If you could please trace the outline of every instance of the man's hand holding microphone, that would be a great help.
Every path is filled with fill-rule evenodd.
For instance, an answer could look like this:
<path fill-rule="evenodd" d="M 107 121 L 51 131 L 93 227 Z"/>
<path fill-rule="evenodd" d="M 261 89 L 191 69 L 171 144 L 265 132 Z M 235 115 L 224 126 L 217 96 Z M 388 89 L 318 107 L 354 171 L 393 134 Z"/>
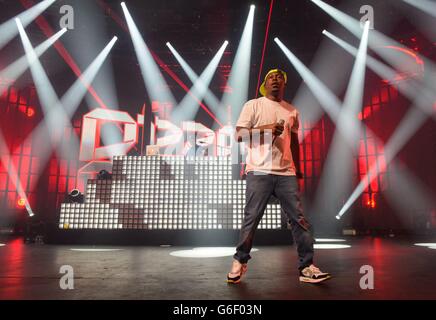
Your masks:
<path fill-rule="evenodd" d="M 284 130 L 284 125 L 285 121 L 282 119 L 277 123 L 275 123 L 270 125 L 271 127 L 272 133 L 274 137 L 273 138 L 272 143 L 273 145 L 276 139 L 278 135 L 279 136 L 280 136 Z"/>

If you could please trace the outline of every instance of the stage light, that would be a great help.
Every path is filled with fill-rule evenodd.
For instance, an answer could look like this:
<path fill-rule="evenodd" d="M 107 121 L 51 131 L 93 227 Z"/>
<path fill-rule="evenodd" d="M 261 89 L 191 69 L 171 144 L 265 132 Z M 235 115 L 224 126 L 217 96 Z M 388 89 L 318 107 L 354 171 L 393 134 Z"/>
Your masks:
<path fill-rule="evenodd" d="M 352 247 L 350 245 L 336 244 L 314 244 L 314 249 L 343 249 Z"/>
<path fill-rule="evenodd" d="M 0 160 L 4 168 L 7 168 L 7 173 L 9 177 L 9 180 L 15 188 L 17 192 L 20 199 L 25 199 L 24 206 L 30 217 L 34 216 L 32 209 L 28 203 L 26 194 L 20 181 L 20 177 L 18 176 L 17 171 L 11 156 L 10 157 L 11 153 L 5 140 L 2 132 L 0 129 Z M 21 200 L 20 203 L 21 205 Z"/>
<path fill-rule="evenodd" d="M 253 35 L 254 11 L 254 6 L 251 6 L 244 28 L 233 63 L 228 82 L 228 86 L 234 89 L 230 92 L 225 92 L 222 98 L 222 106 L 231 106 L 231 120 L 232 124 L 235 124 L 239 116 L 242 107 L 247 100 L 248 96 L 249 79 L 251 60 L 252 41 Z"/>
<path fill-rule="evenodd" d="M 328 208 L 336 208 L 337 204 L 352 191 L 353 171 L 355 158 L 359 142 L 362 124 L 358 120 L 357 116 L 362 107 L 366 65 L 367 45 L 369 29 L 369 22 L 365 22 L 365 26 L 356 57 L 342 107 L 338 117 L 332 119 L 336 124 L 336 128 L 320 180 L 315 200 L 315 208 L 327 207 Z M 335 181 L 335 188 L 331 188 L 331 181 Z M 335 212 L 328 212 L 332 214 Z"/>
<path fill-rule="evenodd" d="M 330 174 L 335 177 L 340 177 L 341 187 L 344 191 L 352 186 L 346 184 L 348 180 L 342 179 L 349 177 L 343 175 L 342 167 L 347 167 L 348 172 L 352 171 L 350 159 L 350 152 L 344 148 L 341 148 L 342 145 L 348 145 L 355 148 L 355 139 L 359 130 L 359 125 L 356 129 L 352 128 L 354 133 L 350 134 L 348 125 L 344 125 L 346 118 L 342 117 L 341 125 L 337 125 L 338 135 L 336 135 L 336 149 L 340 149 L 341 154 L 336 154 L 335 157 L 341 164 L 330 158 L 329 165 L 330 171 L 325 170 L 317 195 L 315 203 L 315 208 L 326 208 L 325 202 L 333 204 L 326 207 L 335 207 L 338 202 L 341 195 L 330 187 L 330 180 L 328 180 L 326 175 Z M 322 82 L 276 37 L 275 41 L 283 52 L 303 79 L 305 83 L 324 109 L 332 121 L 336 123 L 340 117 L 340 112 L 342 103 L 331 91 L 326 85 Z M 338 138 L 345 139 L 345 143 L 341 143 Z M 356 79 L 353 83 L 359 84 Z M 356 123 L 357 121 L 352 120 L 351 123 Z M 334 192 L 331 196 L 326 194 Z M 355 78 L 362 78 L 362 73 L 360 76 Z M 336 219 L 340 219 L 340 216 L 336 216 Z M 360 74 L 362 71 L 362 67 L 360 67 Z"/>
<path fill-rule="evenodd" d="M 35 114 L 35 110 L 32 108 L 30 106 L 27 110 L 26 115 L 30 118 L 34 116 Z"/>
<path fill-rule="evenodd" d="M 121 251 L 125 249 L 121 249 L 101 248 L 102 249 L 96 248 L 70 248 L 71 251 L 84 252 L 108 252 Z"/>
<path fill-rule="evenodd" d="M 46 74 L 39 61 L 35 60 L 31 67 L 32 75 L 34 75 L 37 91 L 42 103 L 48 103 L 53 100 L 56 105 L 43 105 L 44 116 L 44 121 L 40 122 L 36 128 L 27 136 L 23 145 L 33 142 L 40 146 L 38 150 L 40 163 L 42 164 L 37 174 L 38 178 L 41 175 L 43 166 L 49 159 L 51 152 L 51 148 L 57 149 L 66 159 L 71 158 L 68 153 L 79 149 L 79 141 L 75 135 L 72 136 L 68 145 L 64 145 L 63 148 L 58 148 L 64 128 L 68 123 L 80 104 L 87 91 L 87 87 L 91 84 L 110 52 L 116 41 L 115 36 L 81 75 L 66 92 L 60 102 Z M 23 37 L 31 60 L 32 57 L 32 49 L 26 41 L 26 36 L 23 29 Z M 46 143 L 47 128 L 50 135 L 51 143 Z M 36 178 L 33 183 L 37 182 Z M 35 186 L 32 184 L 31 189 Z"/>
<path fill-rule="evenodd" d="M 421 109 L 424 109 L 426 104 L 431 100 L 413 79 L 410 80 L 398 86 L 399 91 L 417 104 L 421 104 Z M 367 66 L 382 78 L 387 79 L 396 79 L 397 71 L 382 63 L 372 57 L 368 56 L 367 59 Z M 424 195 L 426 194 L 425 189 L 421 187 L 415 177 L 403 170 L 404 174 L 407 174 L 408 178 L 403 179 L 405 185 L 410 186 L 413 180 L 413 188 L 412 186 L 407 190 L 403 190 L 405 194 L 414 194 L 413 199 L 417 199 L 419 198 L 422 203 L 428 203 L 429 202 Z M 419 111 L 413 111 L 408 114 L 408 117 L 405 117 L 402 122 L 401 127 L 408 127 L 412 129 L 412 131 L 419 127 L 420 118 Z M 404 145 L 407 141 L 406 136 L 408 130 L 403 129 L 391 137 L 396 137 L 390 145 L 388 142 L 388 149 L 396 153 L 395 149 L 401 149 L 401 144 L 400 142 L 403 138 Z M 357 49 L 341 39 L 327 31 L 324 34 L 352 55 L 357 55 Z M 407 208 L 407 203 L 403 203 L 402 205 L 397 204 L 398 201 L 402 202 L 403 196 L 398 192 L 393 190 L 393 186 L 387 190 L 388 196 L 392 193 L 391 201 L 400 211 L 404 211 L 404 208 Z M 413 122 L 411 127 L 408 123 L 410 119 Z M 397 175 L 397 179 L 401 176 Z"/>
<path fill-rule="evenodd" d="M 18 28 L 28 61 L 38 94 L 44 113 L 47 114 L 54 106 L 59 104 L 59 101 L 55 92 L 35 52 L 25 31 L 20 19 L 16 18 L 15 20 Z"/>
<path fill-rule="evenodd" d="M 84 203 L 84 195 L 77 189 L 73 189 L 68 195 L 67 200 L 68 198 L 69 203 Z"/>
<path fill-rule="evenodd" d="M 189 65 L 181 56 L 171 44 L 171 43 L 167 42 L 166 44 L 181 66 L 184 71 L 187 75 L 192 83 L 195 83 L 198 79 L 199 77 Z M 215 112 L 219 110 L 220 108 L 220 104 L 218 100 L 214 94 L 207 87 L 207 90 L 204 98 L 206 102 L 209 106 Z"/>
<path fill-rule="evenodd" d="M 348 136 L 352 144 L 357 144 L 360 130 L 360 123 L 356 120 L 357 114 L 362 107 L 363 97 L 363 93 L 365 78 L 365 74 L 367 50 L 369 28 L 370 22 L 366 21 L 360 44 L 357 53 L 349 84 L 345 96 L 343 106 L 338 122 L 336 123 L 338 127 L 343 127 L 342 132 L 346 132 L 346 136 Z"/>
<path fill-rule="evenodd" d="M 368 200 L 366 204 L 366 206 L 372 209 L 374 209 L 376 206 L 376 201 L 372 199 L 370 200 Z"/>
<path fill-rule="evenodd" d="M 235 252 L 235 248 L 231 247 L 201 247 L 199 248 L 194 248 L 190 250 L 181 250 L 170 252 L 170 256 L 189 258 L 211 258 L 218 257 L 233 256 Z M 251 252 L 256 252 L 260 250 L 256 248 L 252 248 Z"/>
<path fill-rule="evenodd" d="M 425 117 L 419 109 L 414 108 L 408 112 L 408 113 L 394 133 L 385 148 L 386 164 L 390 162 L 396 155 L 402 147 L 425 120 Z M 364 177 L 340 211 L 336 218 L 339 219 L 351 206 L 357 199 L 363 191 L 377 175 L 379 165 L 378 163 L 373 166 L 365 177 Z M 434 94 L 430 94 L 428 90 L 425 90 L 416 86 L 406 86 L 404 87 L 400 86 L 408 96 L 415 96 L 414 103 L 423 110 L 428 109 L 428 102 L 434 100 Z M 376 70 L 373 70 L 380 74 L 389 75 L 395 74 L 395 71 L 385 66 L 372 58 L 368 58 L 368 64 Z M 340 44 L 348 51 L 351 53 L 356 53 L 355 49 L 342 41 L 338 41 L 338 38 L 326 32 L 325 34 Z M 376 162 L 380 162 L 378 158 Z M 368 177 L 372 179 L 369 181 Z"/>
<path fill-rule="evenodd" d="M 336 122 L 339 117 L 342 103 L 325 84 L 290 51 L 283 43 L 280 39 L 276 37 L 275 40 L 276 43 L 280 48 L 304 81 L 305 85 L 307 85 L 312 93 L 318 101 L 331 120 L 336 123 Z M 344 130 L 343 126 L 338 127 L 344 137 L 348 137 L 347 132 L 340 130 Z"/>
<path fill-rule="evenodd" d="M 425 105 L 431 102 L 432 97 L 427 97 L 425 100 L 421 98 L 417 100 L 417 97 L 426 97 L 427 93 L 420 88 L 420 84 L 414 79 L 408 79 L 408 81 L 401 84 L 398 88 L 399 91 L 406 96 L 411 100 L 421 104 L 421 109 L 427 109 Z M 397 81 L 398 76 L 398 72 L 385 64 L 370 56 L 367 56 L 367 66 L 382 78 L 390 82 Z M 357 49 L 348 43 L 336 36 L 327 31 L 323 33 L 350 54 L 355 56 L 357 53 Z"/>
<path fill-rule="evenodd" d="M 347 240 L 343 239 L 338 239 L 322 238 L 315 238 L 315 241 L 318 242 L 344 242 Z"/>
<path fill-rule="evenodd" d="M 106 170 L 102 170 L 98 173 L 97 178 L 97 179 L 102 180 L 108 180 L 112 179 L 112 174 L 110 173 Z"/>
<path fill-rule="evenodd" d="M 4 23 L 0 25 L 0 50 L 11 40 L 18 34 L 18 29 L 17 31 L 15 20 L 20 19 L 24 27 L 25 27 L 29 24 L 35 19 L 43 12 L 52 4 L 57 0 L 44 0 L 25 11 L 15 17 L 10 19 Z"/>
<path fill-rule="evenodd" d="M 80 23 L 84 25 L 93 25 L 87 33 L 76 32 L 73 37 L 66 37 L 64 42 L 74 58 L 81 67 L 80 74 L 83 71 L 82 66 L 88 66 L 90 62 L 97 56 L 110 40 L 106 26 L 107 21 L 105 16 L 101 15 L 97 4 L 89 4 L 93 1 L 79 1 L 74 7 L 76 12 L 80 12 Z M 103 108 L 113 110 L 119 109 L 118 89 L 117 91 L 113 64 L 113 60 L 110 54 L 99 68 L 98 73 L 92 84 L 86 83 L 85 85 L 89 91 L 95 90 L 96 95 L 98 94 L 104 106 L 100 104 Z M 100 134 L 102 145 L 117 145 L 122 139 L 123 128 L 121 124 L 117 123 L 113 123 L 110 125 L 105 125 L 101 127 Z M 95 106 L 94 96 L 90 94 L 85 94 L 84 99 L 89 109 L 92 110 Z M 114 35 L 111 40 L 117 42 L 118 36 Z M 86 42 L 86 50 L 81 49 Z M 82 75 L 77 75 L 78 79 L 82 78 Z"/>
<path fill-rule="evenodd" d="M 26 199 L 24 198 L 19 198 L 17 201 L 17 207 L 20 208 L 25 208 L 26 204 Z"/>
<path fill-rule="evenodd" d="M 259 70 L 257 80 L 256 88 L 254 97 L 258 99 L 259 93 L 260 95 L 259 89 L 261 82 L 262 75 L 264 62 L 265 60 L 265 55 L 267 47 L 268 40 L 272 14 L 274 4 L 274 0 L 270 1 L 268 17 L 267 19 L 264 38 L 262 51 L 261 56 L 259 67 Z"/>
<path fill-rule="evenodd" d="M 431 249 L 435 249 L 436 247 L 436 243 L 416 243 L 413 245 L 418 246 L 422 246 L 427 247 Z"/>
<path fill-rule="evenodd" d="M 377 173 L 384 170 L 391 162 L 406 143 L 427 119 L 427 115 L 419 108 L 414 108 L 412 107 L 406 114 L 400 124 L 396 129 L 387 143 L 384 148 L 383 162 L 381 162 L 381 157 L 377 157 L 375 162 L 369 169 L 366 175 L 362 179 L 339 212 L 339 216 L 344 215 L 352 205 L 364 191 L 373 180 L 377 177 Z"/>
<path fill-rule="evenodd" d="M 413 6 L 422 11 L 434 17 L 436 17 L 436 4 L 434 1 L 426 0 L 402 0 L 405 2 L 412 6 Z"/>
<path fill-rule="evenodd" d="M 127 23 L 134 47 L 141 71 L 142 76 L 148 93 L 150 96 L 150 100 L 154 101 L 158 101 L 162 103 L 169 103 L 176 106 L 175 100 L 166 83 L 149 49 L 143 39 L 127 7 L 124 2 L 121 4 Z"/>
<path fill-rule="evenodd" d="M 9 65 L 0 72 L 0 78 L 6 79 L 13 83 L 17 79 L 27 70 L 30 64 L 25 54 L 20 58 L 14 62 Z M 68 30 L 64 28 L 39 45 L 34 49 L 37 57 L 39 57 L 49 49 L 49 48 Z M 7 87 L 3 89 L 4 91 Z"/>
<path fill-rule="evenodd" d="M 408 48 L 374 29 L 375 30 L 371 30 L 371 36 L 368 42 L 368 46 L 380 56 L 399 70 L 407 72 L 410 67 L 410 61 L 406 59 L 405 60 L 403 55 L 399 55 L 398 52 L 391 50 L 386 50 L 387 47 L 395 47 L 407 51 Z M 357 37 L 361 37 L 361 22 L 320 0 L 310 0 L 312 1 L 338 22 L 346 28 Z M 420 83 L 423 91 L 425 91 L 428 96 L 433 96 L 436 89 L 436 82 L 429 80 L 431 81 L 424 81 Z M 427 73 L 431 75 L 436 73 L 436 66 L 434 62 L 420 55 L 420 58 L 428 71 Z M 429 113 L 428 106 L 425 112 Z"/>
<path fill-rule="evenodd" d="M 199 77 L 198 76 L 190 90 L 199 100 L 202 100 L 206 94 L 210 83 L 215 73 L 219 63 L 224 53 L 224 51 L 227 46 L 228 42 L 226 40 L 223 44 L 213 58 Z M 193 96 L 187 94 L 182 100 L 179 104 L 174 110 L 171 119 L 176 123 L 180 123 L 185 120 L 185 121 L 194 119 L 199 107 L 198 103 L 191 97 Z"/>

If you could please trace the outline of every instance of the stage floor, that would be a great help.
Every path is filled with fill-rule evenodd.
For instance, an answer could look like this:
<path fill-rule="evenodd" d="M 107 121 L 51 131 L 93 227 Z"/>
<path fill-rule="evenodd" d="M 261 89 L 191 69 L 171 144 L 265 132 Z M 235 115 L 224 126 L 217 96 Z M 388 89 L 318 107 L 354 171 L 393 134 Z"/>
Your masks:
<path fill-rule="evenodd" d="M 199 251 L 189 247 L 131 246 L 127 247 L 87 246 L 68 246 L 24 244 L 21 238 L 2 242 L 6 245 L 0 247 L 0 299 L 209 299 L 431 299 L 436 299 L 436 250 L 423 246 L 414 246 L 416 242 L 436 242 L 434 238 L 418 241 L 393 238 L 344 238 L 346 242 L 324 242 L 320 244 L 346 244 L 352 247 L 340 249 L 316 249 L 316 262 L 322 269 L 332 273 L 333 278 L 319 285 L 300 283 L 298 279 L 296 250 L 294 246 L 255 246 L 259 250 L 253 253 L 244 282 L 238 285 L 229 285 L 224 281 L 232 260 L 232 256 L 195 258 L 170 255 L 175 251 L 189 250 L 181 253 L 208 255 L 208 250 Z M 74 269 L 74 290 L 64 290 L 60 289 L 60 267 L 68 264 Z M 374 289 L 361 290 L 359 283 L 363 275 L 358 272 L 363 265 L 371 265 L 374 270 Z M 210 254 L 228 254 L 229 250 L 221 249 Z M 92 251 L 105 248 L 107 251 Z"/>

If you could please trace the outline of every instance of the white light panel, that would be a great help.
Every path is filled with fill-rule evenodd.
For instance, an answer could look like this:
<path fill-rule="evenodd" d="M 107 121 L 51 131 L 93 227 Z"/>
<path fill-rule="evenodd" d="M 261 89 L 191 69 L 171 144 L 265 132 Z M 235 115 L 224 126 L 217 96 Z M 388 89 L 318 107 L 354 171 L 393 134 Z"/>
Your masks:
<path fill-rule="evenodd" d="M 239 229 L 241 226 L 245 201 L 246 181 L 232 178 L 231 157 L 194 158 L 155 156 L 116 156 L 113 161 L 112 180 L 89 180 L 86 191 L 85 203 L 62 203 L 58 228 L 65 229 L 165 229 L 171 230 L 180 229 Z M 268 204 L 263 218 L 259 225 L 259 229 L 281 229 L 281 213 L 279 204 Z"/>

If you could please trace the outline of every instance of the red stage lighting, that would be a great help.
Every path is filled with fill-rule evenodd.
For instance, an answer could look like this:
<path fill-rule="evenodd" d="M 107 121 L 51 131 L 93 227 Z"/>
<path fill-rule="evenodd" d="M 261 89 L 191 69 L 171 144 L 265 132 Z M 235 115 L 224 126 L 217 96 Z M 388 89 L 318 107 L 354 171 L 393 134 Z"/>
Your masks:
<path fill-rule="evenodd" d="M 17 201 L 17 207 L 20 208 L 24 208 L 26 204 L 26 199 L 24 198 L 19 198 Z"/>
<path fill-rule="evenodd" d="M 374 209 L 376 206 L 376 201 L 374 200 L 368 200 L 367 203 L 367 207 L 372 208 L 370 209 Z"/>
<path fill-rule="evenodd" d="M 31 118 L 32 117 L 35 115 L 35 110 L 31 107 L 28 108 L 26 113 L 27 117 Z"/>

